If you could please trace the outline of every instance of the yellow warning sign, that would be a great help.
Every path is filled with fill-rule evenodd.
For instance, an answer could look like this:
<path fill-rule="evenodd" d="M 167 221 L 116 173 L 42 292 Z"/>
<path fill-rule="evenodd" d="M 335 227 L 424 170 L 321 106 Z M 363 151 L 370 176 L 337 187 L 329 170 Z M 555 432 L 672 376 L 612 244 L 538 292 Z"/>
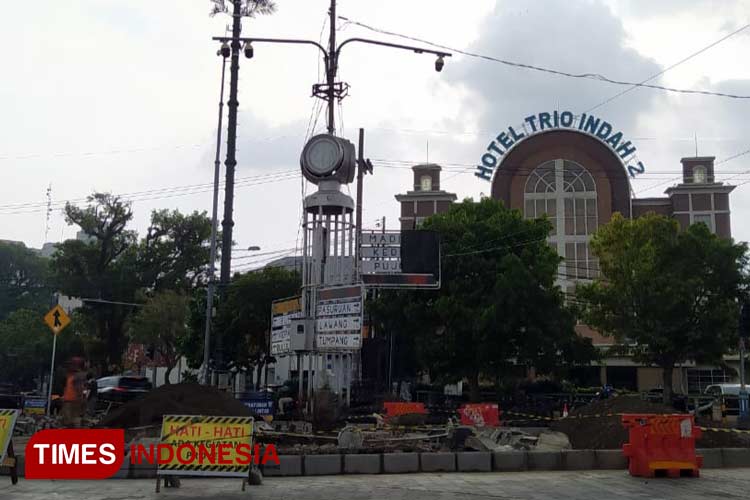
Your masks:
<path fill-rule="evenodd" d="M 252 440 L 253 430 L 253 417 L 195 416 L 165 415 L 163 419 L 160 442 L 158 446 L 158 475 L 247 477 L 252 463 L 257 463 L 256 456 L 258 450 L 253 448 Z"/>
<path fill-rule="evenodd" d="M 8 446 L 12 437 L 15 423 L 20 410 L 12 409 L 0 409 L 0 465 L 5 462 Z"/>
<path fill-rule="evenodd" d="M 70 324 L 71 320 L 65 311 L 60 305 L 56 305 L 44 316 L 44 320 L 47 325 L 52 331 L 54 335 L 58 334 L 66 327 Z"/>

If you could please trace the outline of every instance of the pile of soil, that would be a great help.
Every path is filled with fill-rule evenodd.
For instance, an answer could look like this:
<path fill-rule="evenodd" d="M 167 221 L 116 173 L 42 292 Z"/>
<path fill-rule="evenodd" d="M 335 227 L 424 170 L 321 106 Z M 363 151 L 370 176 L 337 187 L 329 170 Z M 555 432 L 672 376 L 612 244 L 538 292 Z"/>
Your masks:
<path fill-rule="evenodd" d="M 105 416 L 99 424 L 104 427 L 127 428 L 152 425 L 161 425 L 163 415 L 205 415 L 228 416 L 251 416 L 252 412 L 242 403 L 226 393 L 220 391 L 214 387 L 190 383 L 163 385 L 148 393 L 144 398 L 128 402 Z"/>
<path fill-rule="evenodd" d="M 589 404 L 575 409 L 570 412 L 568 418 L 555 421 L 550 425 L 550 429 L 567 434 L 574 449 L 620 449 L 628 439 L 628 431 L 622 426 L 620 414 L 625 413 L 636 413 L 669 414 L 678 413 L 672 407 L 643 400 L 637 396 L 619 396 L 612 398 L 593 402 Z M 595 416 L 595 415 L 615 414 L 615 416 Z"/>
<path fill-rule="evenodd" d="M 662 404 L 645 401 L 636 396 L 621 396 L 613 398 L 594 402 L 571 411 L 569 418 L 558 420 L 552 423 L 550 428 L 567 434 L 574 449 L 621 449 L 623 444 L 628 441 L 628 431 L 622 426 L 620 414 L 630 413 L 674 414 L 679 413 L 671 407 Z M 741 447 L 750 447 L 750 434 L 718 431 L 703 431 L 701 436 L 696 442 L 696 448 Z M 698 425 L 708 427 L 720 427 L 715 423 L 699 421 Z M 594 417 L 594 415 L 605 415 L 616 414 L 616 416 L 606 416 Z M 582 419 L 570 418 L 577 416 L 587 417 Z"/>

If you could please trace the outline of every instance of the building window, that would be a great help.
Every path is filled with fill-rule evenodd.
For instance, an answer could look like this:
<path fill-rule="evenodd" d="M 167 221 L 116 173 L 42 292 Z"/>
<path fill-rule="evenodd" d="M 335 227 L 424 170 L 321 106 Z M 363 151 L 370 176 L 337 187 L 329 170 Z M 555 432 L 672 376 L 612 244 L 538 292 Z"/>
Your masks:
<path fill-rule="evenodd" d="M 713 214 L 692 214 L 692 224 L 702 223 L 706 225 L 711 232 L 715 232 L 714 219 Z"/>
<path fill-rule="evenodd" d="M 706 166 L 698 165 L 693 167 L 693 183 L 699 184 L 703 184 L 707 182 L 707 175 Z"/>
<path fill-rule="evenodd" d="M 589 249 L 589 239 L 598 227 L 598 212 L 596 187 L 593 177 L 583 166 L 569 160 L 557 159 L 540 164 L 528 177 L 524 192 L 524 217 L 529 218 L 537 218 L 546 215 L 552 224 L 549 241 L 564 260 L 558 271 L 560 282 L 571 284 L 580 279 L 592 279 L 598 275 L 598 262 Z"/>
<path fill-rule="evenodd" d="M 432 177 L 429 175 L 423 175 L 420 179 L 420 187 L 421 191 L 432 191 Z"/>

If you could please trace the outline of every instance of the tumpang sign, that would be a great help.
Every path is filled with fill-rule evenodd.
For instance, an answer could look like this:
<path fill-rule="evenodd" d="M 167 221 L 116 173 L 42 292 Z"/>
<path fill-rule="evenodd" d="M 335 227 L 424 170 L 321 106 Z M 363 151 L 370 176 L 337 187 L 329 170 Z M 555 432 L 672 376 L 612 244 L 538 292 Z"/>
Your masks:
<path fill-rule="evenodd" d="M 635 177 L 645 171 L 645 165 L 634 157 L 638 148 L 610 123 L 593 115 L 584 113 L 577 115 L 570 111 L 555 111 L 549 112 L 543 112 L 527 116 L 520 126 L 510 126 L 489 143 L 476 168 L 475 176 L 490 182 L 495 169 L 501 162 L 503 157 L 515 144 L 529 137 L 548 130 L 561 129 L 566 129 L 579 131 L 595 137 L 608 146 L 622 161 L 631 177 Z"/>

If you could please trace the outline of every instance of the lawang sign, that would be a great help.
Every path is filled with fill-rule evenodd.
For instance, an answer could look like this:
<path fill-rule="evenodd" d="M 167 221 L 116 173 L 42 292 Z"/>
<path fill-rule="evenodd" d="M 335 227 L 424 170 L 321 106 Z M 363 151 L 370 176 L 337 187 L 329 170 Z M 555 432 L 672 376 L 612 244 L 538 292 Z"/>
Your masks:
<path fill-rule="evenodd" d="M 361 348 L 362 336 L 363 289 L 360 285 L 320 288 L 316 310 L 316 348 L 320 350 L 353 350 Z"/>

